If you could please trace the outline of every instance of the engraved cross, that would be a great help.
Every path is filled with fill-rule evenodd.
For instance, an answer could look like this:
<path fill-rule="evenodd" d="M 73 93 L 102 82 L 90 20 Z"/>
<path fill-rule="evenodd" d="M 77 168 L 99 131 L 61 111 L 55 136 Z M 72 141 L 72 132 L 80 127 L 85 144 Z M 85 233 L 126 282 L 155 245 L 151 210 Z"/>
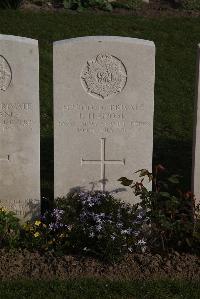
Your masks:
<path fill-rule="evenodd" d="M 101 159 L 99 160 L 83 160 L 85 159 L 81 158 L 81 166 L 84 165 L 91 165 L 89 164 L 96 165 L 100 165 L 101 167 L 101 175 L 102 191 L 105 191 L 106 178 L 105 175 L 105 166 L 108 165 L 125 165 L 125 159 L 121 160 L 106 160 L 105 157 L 105 144 L 106 138 L 101 138 Z"/>

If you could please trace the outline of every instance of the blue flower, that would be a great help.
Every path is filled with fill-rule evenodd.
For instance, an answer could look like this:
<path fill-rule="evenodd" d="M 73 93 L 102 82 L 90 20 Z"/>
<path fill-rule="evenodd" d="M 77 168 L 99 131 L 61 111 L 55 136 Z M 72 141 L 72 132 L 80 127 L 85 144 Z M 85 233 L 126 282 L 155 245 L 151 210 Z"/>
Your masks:
<path fill-rule="evenodd" d="M 101 231 L 102 227 L 102 224 L 101 226 L 100 224 L 96 226 L 96 230 L 99 231 Z"/>
<path fill-rule="evenodd" d="M 94 238 L 95 235 L 94 232 L 91 232 L 89 235 L 90 238 Z"/>

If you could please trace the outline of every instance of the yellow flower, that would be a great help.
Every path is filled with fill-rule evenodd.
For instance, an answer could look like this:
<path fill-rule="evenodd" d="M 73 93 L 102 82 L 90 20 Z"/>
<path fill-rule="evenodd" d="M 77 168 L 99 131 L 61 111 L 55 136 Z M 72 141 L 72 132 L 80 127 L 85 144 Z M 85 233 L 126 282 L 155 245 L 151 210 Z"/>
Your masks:
<path fill-rule="evenodd" d="M 6 212 L 6 209 L 2 207 L 0 209 L 1 212 Z"/>
<path fill-rule="evenodd" d="M 35 220 L 35 225 L 38 226 L 42 223 L 40 222 L 42 221 L 38 220 L 36 222 Z"/>
<path fill-rule="evenodd" d="M 29 224 L 28 223 L 24 223 L 26 224 L 23 224 L 23 228 L 26 230 L 30 229 L 29 228 Z"/>
<path fill-rule="evenodd" d="M 35 232 L 34 237 L 38 237 L 40 234 L 39 232 Z"/>

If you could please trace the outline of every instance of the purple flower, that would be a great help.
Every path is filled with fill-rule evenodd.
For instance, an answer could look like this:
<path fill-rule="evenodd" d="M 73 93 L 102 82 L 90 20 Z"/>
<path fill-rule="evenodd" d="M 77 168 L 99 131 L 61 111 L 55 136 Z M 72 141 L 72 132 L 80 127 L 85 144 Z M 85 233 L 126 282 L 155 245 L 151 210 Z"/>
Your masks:
<path fill-rule="evenodd" d="M 51 213 L 52 217 L 55 217 L 57 221 L 62 219 L 62 215 L 64 214 L 64 211 L 57 208 L 55 208 L 54 210 L 53 208 L 52 215 Z"/>
<path fill-rule="evenodd" d="M 41 222 L 46 221 L 46 216 L 45 215 L 41 215 L 40 218 L 40 220 L 43 221 Z"/>
<path fill-rule="evenodd" d="M 137 237 L 139 235 L 139 231 L 133 231 L 133 235 Z"/>
<path fill-rule="evenodd" d="M 57 225 L 56 227 L 55 223 L 50 223 L 49 226 L 49 230 L 51 231 L 55 231 L 57 229 Z"/>
<path fill-rule="evenodd" d="M 102 227 L 102 225 L 98 224 L 96 227 L 96 229 L 98 232 L 101 231 Z"/>
<path fill-rule="evenodd" d="M 66 227 L 68 226 L 63 224 L 63 223 L 56 222 L 54 223 L 50 223 L 49 226 L 49 230 L 51 231 L 55 231 L 59 229 L 60 228 Z"/>
<path fill-rule="evenodd" d="M 130 230 L 128 229 L 123 229 L 125 230 L 121 230 L 121 234 L 128 235 L 130 235 Z"/>
<path fill-rule="evenodd" d="M 124 225 L 120 222 L 116 224 L 117 228 L 120 228 Z"/>
<path fill-rule="evenodd" d="M 141 214 L 143 213 L 139 213 L 137 216 L 138 221 L 139 220 L 142 220 L 144 216 L 144 215 Z"/>
<path fill-rule="evenodd" d="M 142 246 L 146 245 L 146 241 L 143 239 L 142 239 L 138 241 L 137 244 L 137 245 Z"/>
<path fill-rule="evenodd" d="M 80 214 L 80 219 L 83 220 L 84 220 L 87 215 L 87 213 L 85 211 Z"/>
<path fill-rule="evenodd" d="M 94 232 L 91 232 L 89 235 L 90 238 L 94 238 L 95 235 Z"/>

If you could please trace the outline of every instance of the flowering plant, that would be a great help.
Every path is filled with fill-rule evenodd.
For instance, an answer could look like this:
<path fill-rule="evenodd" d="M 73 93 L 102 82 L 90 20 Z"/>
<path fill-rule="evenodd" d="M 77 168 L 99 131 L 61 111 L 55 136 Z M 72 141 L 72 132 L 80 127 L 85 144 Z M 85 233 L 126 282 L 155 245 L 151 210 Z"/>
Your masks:
<path fill-rule="evenodd" d="M 135 182 L 125 177 L 120 178 L 122 185 L 129 186 L 132 188 L 134 194 L 140 198 L 139 206 L 146 210 L 146 214 L 150 221 L 150 233 L 148 237 L 148 245 L 151 250 L 167 250 L 171 249 L 184 251 L 187 250 L 191 250 L 194 239 L 194 229 L 195 219 L 197 216 L 197 211 L 198 207 L 195 208 L 195 200 L 194 195 L 190 192 L 183 192 L 180 188 L 180 176 L 176 175 L 169 175 L 162 165 L 156 165 L 153 174 L 146 169 L 138 170 L 141 181 Z M 151 192 L 143 185 L 144 177 L 148 177 L 149 181 L 153 183 L 153 188 Z"/>
<path fill-rule="evenodd" d="M 62 214 L 65 212 L 56 208 L 51 211 L 48 211 L 38 219 L 33 222 L 27 222 L 23 227 L 22 236 L 21 240 L 23 247 L 42 250 L 47 250 L 60 251 L 64 245 L 66 241 L 68 234 L 67 226 L 62 223 Z"/>
<path fill-rule="evenodd" d="M 13 248 L 11 247 L 16 247 L 19 241 L 20 231 L 20 227 L 19 220 L 12 211 L 11 213 L 4 208 L 2 206 L 0 209 L 0 247 L 8 247 Z"/>
<path fill-rule="evenodd" d="M 69 243 L 74 253 L 81 253 L 93 255 L 102 259 L 114 260 L 126 253 L 138 250 L 145 250 L 146 248 L 143 228 L 148 219 L 144 210 L 133 205 L 127 204 L 114 198 L 112 194 L 108 192 L 96 191 L 80 191 L 71 193 L 65 198 L 59 198 L 57 201 L 57 207 L 63 211 L 63 220 L 66 226 L 71 228 L 69 235 Z"/>

